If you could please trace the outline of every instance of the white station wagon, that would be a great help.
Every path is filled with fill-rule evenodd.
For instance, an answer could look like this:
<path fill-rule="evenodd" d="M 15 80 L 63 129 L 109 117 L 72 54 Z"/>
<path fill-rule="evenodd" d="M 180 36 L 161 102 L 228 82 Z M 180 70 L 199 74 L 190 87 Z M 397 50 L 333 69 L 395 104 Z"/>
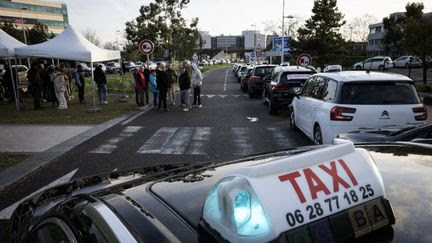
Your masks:
<path fill-rule="evenodd" d="M 290 124 L 292 128 L 298 128 L 317 144 L 330 144 L 338 134 L 365 129 L 376 129 L 392 127 L 403 127 L 424 124 L 427 117 L 427 110 L 420 100 L 412 80 L 403 75 L 361 71 L 347 71 L 345 72 L 322 73 L 313 75 L 305 84 L 302 89 L 293 100 L 291 108 L 291 115 Z"/>

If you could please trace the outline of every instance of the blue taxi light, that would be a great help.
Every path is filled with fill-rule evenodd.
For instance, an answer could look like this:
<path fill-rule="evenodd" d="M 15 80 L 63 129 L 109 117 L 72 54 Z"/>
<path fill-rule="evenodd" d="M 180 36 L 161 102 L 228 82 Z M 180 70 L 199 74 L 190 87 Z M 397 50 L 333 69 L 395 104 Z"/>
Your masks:
<path fill-rule="evenodd" d="M 259 201 L 255 197 L 248 200 L 250 204 L 249 211 L 245 214 L 246 209 L 243 209 L 242 214 L 239 214 L 245 219 L 240 225 L 236 220 L 236 231 L 238 235 L 243 236 L 256 236 L 266 234 L 270 229 L 271 225 L 267 218 Z M 235 219 L 237 220 L 236 215 L 238 214 L 234 214 Z M 233 212 L 236 212 L 235 208 Z M 249 216 L 246 219 L 245 216 Z"/>
<path fill-rule="evenodd" d="M 251 213 L 251 207 L 250 196 L 248 192 L 243 191 L 236 194 L 236 195 L 233 202 L 233 208 L 234 220 L 237 227 L 242 226 L 243 226 L 245 222 L 250 219 Z"/>

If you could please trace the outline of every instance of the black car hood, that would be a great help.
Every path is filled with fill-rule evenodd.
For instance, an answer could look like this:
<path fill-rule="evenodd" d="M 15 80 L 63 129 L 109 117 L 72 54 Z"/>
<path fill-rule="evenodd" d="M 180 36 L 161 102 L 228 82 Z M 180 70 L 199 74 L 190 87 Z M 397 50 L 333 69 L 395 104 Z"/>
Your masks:
<path fill-rule="evenodd" d="M 396 219 L 396 223 L 393 227 L 393 237 L 395 242 L 430 242 L 432 238 L 432 233 L 429 229 L 432 222 L 432 212 L 430 204 L 432 200 L 432 180 L 430 176 L 432 172 L 432 149 L 413 145 L 395 144 L 364 146 L 375 160 L 383 179 L 387 195 L 386 196 L 392 204 Z M 201 217 L 202 209 L 206 196 L 213 186 L 217 182 L 227 173 L 246 165 L 263 162 L 260 160 L 250 160 L 241 162 L 228 164 L 210 168 L 162 180 L 153 184 L 150 189 L 156 196 L 162 200 L 192 225 L 197 226 Z M 132 190 L 144 190 L 144 188 L 137 187 Z"/>

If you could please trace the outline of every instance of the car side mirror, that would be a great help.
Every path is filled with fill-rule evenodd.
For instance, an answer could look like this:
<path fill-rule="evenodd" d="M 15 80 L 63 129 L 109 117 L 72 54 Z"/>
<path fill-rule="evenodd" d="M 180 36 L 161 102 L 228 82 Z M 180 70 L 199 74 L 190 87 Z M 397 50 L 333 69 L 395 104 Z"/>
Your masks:
<path fill-rule="evenodd" d="M 294 97 L 297 97 L 295 98 L 300 99 L 300 95 L 301 93 L 302 92 L 298 91 L 296 93 L 295 91 Z"/>

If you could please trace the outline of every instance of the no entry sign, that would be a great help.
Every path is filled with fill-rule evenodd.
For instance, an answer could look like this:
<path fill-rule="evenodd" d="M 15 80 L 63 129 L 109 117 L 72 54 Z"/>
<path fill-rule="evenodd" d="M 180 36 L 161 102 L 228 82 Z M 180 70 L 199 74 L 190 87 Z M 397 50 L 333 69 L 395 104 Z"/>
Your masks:
<path fill-rule="evenodd" d="M 148 40 L 144 40 L 140 42 L 139 47 L 140 52 L 145 55 L 149 55 L 153 53 L 154 49 L 154 43 L 152 41 Z"/>
<path fill-rule="evenodd" d="M 297 61 L 297 65 L 299 66 L 306 67 L 312 64 L 312 57 L 308 54 L 302 54 L 298 56 Z"/>

